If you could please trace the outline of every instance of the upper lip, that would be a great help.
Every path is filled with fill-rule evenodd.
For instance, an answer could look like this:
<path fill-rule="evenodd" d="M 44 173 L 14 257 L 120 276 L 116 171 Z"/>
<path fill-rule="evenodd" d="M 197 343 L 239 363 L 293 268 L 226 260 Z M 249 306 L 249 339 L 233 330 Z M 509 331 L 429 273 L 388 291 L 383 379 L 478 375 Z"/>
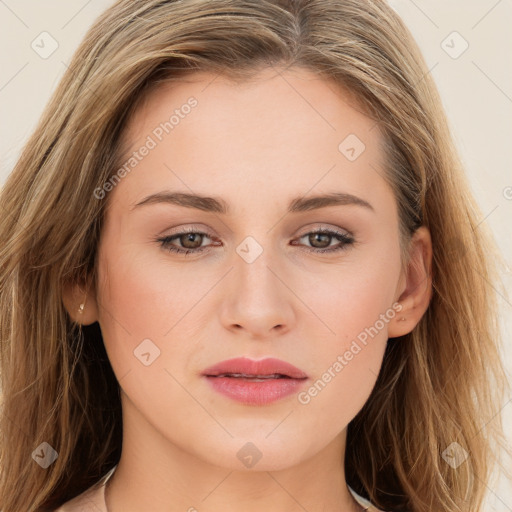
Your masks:
<path fill-rule="evenodd" d="M 247 376 L 265 376 L 277 374 L 292 378 L 299 379 L 308 378 L 305 373 L 290 363 L 274 358 L 267 358 L 260 360 L 255 360 L 244 357 L 239 357 L 220 362 L 204 370 L 201 375 L 210 376 L 217 376 L 221 374 L 243 374 Z"/>

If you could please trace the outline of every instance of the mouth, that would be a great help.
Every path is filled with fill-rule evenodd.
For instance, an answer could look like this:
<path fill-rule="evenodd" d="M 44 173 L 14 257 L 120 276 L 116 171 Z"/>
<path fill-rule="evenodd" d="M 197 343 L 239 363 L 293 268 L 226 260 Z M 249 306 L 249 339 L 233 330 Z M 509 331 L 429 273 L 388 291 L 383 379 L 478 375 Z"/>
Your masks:
<path fill-rule="evenodd" d="M 303 371 L 287 362 L 272 358 L 256 360 L 243 357 L 227 360 L 207 369 L 202 373 L 213 389 L 219 393 L 231 399 L 241 402 L 246 405 L 265 405 L 285 397 L 298 391 L 304 384 L 308 377 Z"/>
<path fill-rule="evenodd" d="M 220 362 L 204 370 L 201 374 L 210 377 L 216 377 L 220 376 L 232 378 L 261 379 L 271 378 L 272 379 L 283 378 L 302 379 L 307 378 L 307 374 L 290 363 L 276 358 L 267 358 L 259 360 L 255 360 L 245 357 L 239 357 Z"/>

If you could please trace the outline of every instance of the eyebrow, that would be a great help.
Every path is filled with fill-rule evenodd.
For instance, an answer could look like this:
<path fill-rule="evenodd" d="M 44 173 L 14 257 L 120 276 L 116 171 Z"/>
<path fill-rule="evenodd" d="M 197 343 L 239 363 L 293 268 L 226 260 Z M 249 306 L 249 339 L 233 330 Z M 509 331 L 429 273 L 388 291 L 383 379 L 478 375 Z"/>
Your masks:
<path fill-rule="evenodd" d="M 227 215 L 230 211 L 228 203 L 220 198 L 180 192 L 162 191 L 148 196 L 143 199 L 132 207 L 131 210 L 144 205 L 166 203 L 189 208 L 193 208 L 208 212 L 223 214 Z M 352 205 L 363 207 L 372 211 L 375 211 L 372 205 L 363 199 L 348 193 L 335 192 L 327 194 L 306 197 L 299 197 L 292 200 L 288 206 L 288 213 L 294 213 L 303 212 L 331 206 Z"/>

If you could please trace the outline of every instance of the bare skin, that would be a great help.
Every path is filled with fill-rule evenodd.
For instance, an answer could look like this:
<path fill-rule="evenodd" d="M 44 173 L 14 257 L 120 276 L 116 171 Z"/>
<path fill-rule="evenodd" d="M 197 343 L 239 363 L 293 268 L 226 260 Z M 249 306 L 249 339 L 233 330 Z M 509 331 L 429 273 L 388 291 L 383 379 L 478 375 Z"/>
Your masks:
<path fill-rule="evenodd" d="M 131 152 L 138 150 L 150 134 L 157 143 L 111 192 L 98 254 L 98 282 L 90 285 L 83 314 L 75 313 L 83 298 L 83 287 L 66 287 L 64 298 L 70 315 L 85 324 L 99 321 L 109 359 L 121 386 L 124 437 L 121 460 L 105 491 L 109 512 L 171 511 L 318 512 L 353 512 L 361 509 L 347 488 L 343 464 L 347 426 L 368 400 L 380 369 L 387 340 L 410 332 L 424 314 L 430 298 L 431 239 L 427 228 L 419 228 L 410 245 L 411 260 L 406 273 L 401 271 L 397 204 L 392 190 L 384 179 L 380 131 L 334 85 L 303 69 L 264 69 L 254 80 L 237 85 L 225 78 L 202 72 L 177 83 L 159 86 L 132 118 L 125 134 Z M 263 406 L 243 405 L 213 391 L 200 372 L 221 360 L 240 356 L 256 359 L 275 357 L 292 363 L 309 375 L 300 401 L 297 393 Z M 149 195 L 167 190 L 221 198 L 230 206 L 226 214 L 161 202 L 135 206 Z M 370 204 L 372 208 L 352 203 L 287 213 L 290 200 L 335 192 L 350 194 Z M 397 313 L 336 373 L 332 369 L 339 355 L 345 354 L 358 335 L 389 311 Z M 171 252 L 156 239 L 183 232 L 184 227 L 208 235 L 182 246 L 184 236 L 171 242 L 177 248 L 208 247 L 206 251 L 184 255 Z M 157 140 L 154 130 L 192 96 L 199 102 L 167 133 Z M 133 353 L 145 338 L 159 348 L 161 354 L 147 367 Z M 246 467 L 237 454 L 250 441 L 262 455 L 253 467 Z M 243 245 L 249 235 L 263 251 L 250 264 L 236 251 L 241 245 L 254 253 L 256 245 Z M 354 239 L 345 244 L 335 237 L 305 236 L 321 228 L 335 230 Z M 349 134 L 355 134 L 365 147 L 343 153 L 338 147 Z M 304 394 L 331 367 L 331 380 L 316 395 Z M 324 254 L 312 250 L 343 245 L 343 250 Z M 399 302 L 400 312 L 391 307 Z"/>

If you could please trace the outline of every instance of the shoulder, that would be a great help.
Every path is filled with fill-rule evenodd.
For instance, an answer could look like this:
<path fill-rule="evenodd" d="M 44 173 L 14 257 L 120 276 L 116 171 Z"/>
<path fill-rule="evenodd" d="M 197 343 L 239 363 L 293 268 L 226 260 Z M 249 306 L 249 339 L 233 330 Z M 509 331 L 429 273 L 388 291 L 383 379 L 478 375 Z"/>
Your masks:
<path fill-rule="evenodd" d="M 53 512 L 107 512 L 105 502 L 105 484 L 116 468 L 114 468 L 101 478 L 101 479 L 88 489 L 79 495 L 63 504 Z"/>
<path fill-rule="evenodd" d="M 365 511 L 370 512 L 385 512 L 373 506 L 371 502 L 359 495 L 349 486 L 348 485 L 349 490 L 353 496 L 354 498 L 361 506 L 365 507 Z"/>
<path fill-rule="evenodd" d="M 104 504 L 104 488 L 96 484 L 78 496 L 68 501 L 53 512 L 106 512 Z"/>

